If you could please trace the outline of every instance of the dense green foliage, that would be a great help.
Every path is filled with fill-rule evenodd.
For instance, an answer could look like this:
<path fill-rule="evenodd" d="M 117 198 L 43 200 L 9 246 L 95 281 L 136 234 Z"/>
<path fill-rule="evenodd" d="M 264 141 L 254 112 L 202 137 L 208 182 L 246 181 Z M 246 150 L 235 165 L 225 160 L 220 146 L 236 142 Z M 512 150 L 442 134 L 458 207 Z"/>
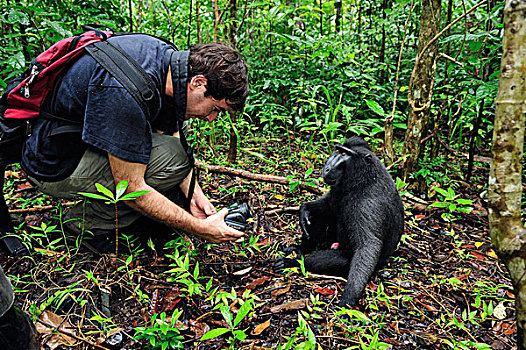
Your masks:
<path fill-rule="evenodd" d="M 237 45 L 250 65 L 251 93 L 245 116 L 248 122 L 237 127 L 252 132 L 254 126 L 271 134 L 290 132 L 305 139 L 312 135 L 329 143 L 333 139 L 341 139 L 347 131 L 370 136 L 382 134 L 384 117 L 392 112 L 399 50 L 403 45 L 398 84 L 399 92 L 394 113 L 396 135 L 402 136 L 408 111 L 407 90 L 416 54 L 420 4 L 405 0 L 385 3 L 369 1 L 354 3 L 343 2 L 339 31 L 336 27 L 336 10 L 332 2 L 319 3 L 306 1 L 273 1 L 239 2 L 234 21 L 227 1 L 218 2 L 219 23 L 214 31 L 214 2 L 199 2 L 198 13 L 194 4 L 190 15 L 190 1 L 132 1 L 131 15 L 128 2 L 96 1 L 2 1 L 1 13 L 0 58 L 1 84 L 22 71 L 28 61 L 44 48 L 63 37 L 79 33 L 81 23 L 99 23 L 124 31 L 146 32 L 171 39 L 180 49 L 200 41 L 211 42 L 216 32 L 218 41 L 230 41 L 231 26 L 235 28 Z M 454 26 L 440 38 L 441 48 L 452 60 L 442 57 L 438 60 L 432 114 L 438 125 L 437 132 L 445 143 L 462 151 L 475 135 L 477 145 L 487 148 L 489 141 L 494 97 L 496 93 L 498 73 L 502 3 L 493 7 L 483 6 Z M 203 125 L 202 132 L 217 138 L 227 136 L 225 123 L 214 127 Z M 454 3 L 451 18 L 454 19 L 475 3 Z M 474 131 L 478 110 L 483 107 L 482 124 Z M 444 2 L 441 23 L 445 27 L 448 4 Z M 404 34 L 404 25 L 409 16 L 407 30 Z"/>
<path fill-rule="evenodd" d="M 382 156 L 385 117 L 394 114 L 396 164 L 391 170 L 393 178 L 403 159 L 401 152 L 409 107 L 407 99 L 410 79 L 416 61 L 421 1 L 344 1 L 338 27 L 335 2 L 266 0 L 238 1 L 236 14 L 230 13 L 232 1 L 218 0 L 216 21 L 213 1 L 147 0 L 114 1 L 106 0 L 0 0 L 0 93 L 10 79 L 22 72 L 33 57 L 61 38 L 81 33 L 81 24 L 95 23 L 107 25 L 118 31 L 144 32 L 170 39 L 180 50 L 199 42 L 234 42 L 249 64 L 251 93 L 246 107 L 235 125 L 226 113 L 212 124 L 194 119 L 191 138 L 200 158 L 215 164 L 225 164 L 230 129 L 237 133 L 241 154 L 238 167 L 259 173 L 285 176 L 292 180 L 288 189 L 266 184 L 222 180 L 206 189 L 223 203 L 252 195 L 262 211 L 269 202 L 276 207 L 296 206 L 313 196 L 297 190 L 300 183 L 320 185 L 320 170 L 332 144 L 352 132 L 365 137 L 377 154 Z M 383 341 L 400 336 L 415 343 L 454 349 L 489 349 L 489 343 L 504 331 L 508 337 L 514 332 L 509 323 L 513 295 L 498 270 L 482 227 L 480 198 L 486 183 L 482 162 L 471 183 L 466 178 L 465 156 L 474 144 L 473 153 L 487 157 L 491 139 L 495 98 L 499 74 L 503 3 L 489 2 L 458 22 L 441 36 L 429 125 L 419 168 L 413 175 L 426 191 L 416 193 L 436 203 L 424 209 L 408 206 L 408 217 L 400 255 L 367 292 L 364 310 L 341 310 L 335 315 L 331 291 L 320 287 L 301 290 L 309 297 L 306 309 L 295 314 L 292 328 L 279 313 L 273 316 L 271 330 L 278 332 L 272 348 L 316 348 L 315 334 L 331 345 L 325 324 L 337 324 L 344 332 L 336 333 L 347 347 L 365 349 L 388 349 L 390 344 Z M 156 315 L 136 327 L 135 337 L 155 348 L 181 348 L 180 331 L 189 327 L 180 323 L 216 315 L 212 330 L 198 329 L 194 341 L 217 339 L 235 349 L 256 325 L 261 326 L 268 317 L 267 299 L 260 299 L 268 290 L 255 294 L 239 292 L 247 280 L 265 283 L 258 267 L 238 281 L 215 266 L 237 266 L 240 260 L 266 267 L 282 242 L 289 243 L 299 231 L 295 219 L 274 219 L 268 214 L 255 234 L 224 249 L 196 247 L 190 241 L 178 239 L 156 248 L 151 240 L 139 250 L 128 238 L 120 256 L 104 264 L 77 269 L 70 266 L 81 246 L 70 248 L 62 236 L 59 225 L 21 223 L 18 228 L 27 246 L 46 248 L 33 254 L 35 276 L 48 276 L 48 269 L 69 276 L 79 270 L 86 274 L 79 283 L 84 288 L 78 299 L 84 307 L 103 283 L 122 285 L 128 302 Z M 152 275 L 142 265 L 167 278 L 187 309 L 182 317 L 177 308 L 157 314 L 157 294 L 143 285 Z M 48 196 L 21 196 L 19 173 L 12 171 L 5 184 L 9 207 L 26 208 L 39 204 L 56 204 Z M 61 303 L 80 288 L 75 285 L 57 288 L 56 295 L 42 297 L 30 310 L 35 318 L 51 304 L 58 310 Z M 478 3 L 474 1 L 444 1 L 438 25 L 441 29 Z M 19 295 L 34 285 L 34 291 L 47 290 L 46 279 L 27 274 L 14 281 Z M 285 278 L 285 282 L 295 287 L 306 285 L 303 273 L 295 272 Z M 402 195 L 413 189 L 397 177 L 397 185 Z M 424 321 L 429 326 L 430 340 L 418 334 Z M 140 260 L 145 250 L 156 260 L 151 266 Z M 203 185 L 214 181 L 208 172 L 201 173 Z M 170 269 L 158 273 L 157 259 Z M 129 321 L 126 316 L 115 315 L 114 322 Z M 53 251 L 67 251 L 56 261 Z M 445 303 L 434 295 L 446 294 Z M 398 322 L 409 330 L 400 332 Z M 499 278 L 486 280 L 485 273 Z M 192 306 L 201 313 L 192 315 Z"/>

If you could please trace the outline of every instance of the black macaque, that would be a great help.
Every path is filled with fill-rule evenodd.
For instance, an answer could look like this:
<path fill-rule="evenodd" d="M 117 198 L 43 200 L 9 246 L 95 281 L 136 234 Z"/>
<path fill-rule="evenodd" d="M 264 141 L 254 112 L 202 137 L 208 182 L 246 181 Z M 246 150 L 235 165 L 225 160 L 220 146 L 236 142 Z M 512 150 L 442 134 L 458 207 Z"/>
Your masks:
<path fill-rule="evenodd" d="M 340 306 L 356 305 L 362 294 L 365 287 L 376 268 L 380 267 L 395 250 L 403 232 L 404 226 L 404 214 L 403 205 L 394 182 L 384 166 L 371 150 L 366 142 L 357 136 L 349 138 L 343 145 L 336 145 L 335 149 L 323 168 L 323 180 L 332 188 L 327 194 L 317 200 L 301 204 L 299 217 L 303 237 L 300 245 L 286 248 L 289 252 L 294 250 L 305 255 L 305 267 L 309 272 L 347 277 L 347 281 Z M 274 267 L 281 269 L 299 265 L 296 259 L 280 258 Z M 338 243 L 337 249 L 330 249 L 334 242 Z"/>

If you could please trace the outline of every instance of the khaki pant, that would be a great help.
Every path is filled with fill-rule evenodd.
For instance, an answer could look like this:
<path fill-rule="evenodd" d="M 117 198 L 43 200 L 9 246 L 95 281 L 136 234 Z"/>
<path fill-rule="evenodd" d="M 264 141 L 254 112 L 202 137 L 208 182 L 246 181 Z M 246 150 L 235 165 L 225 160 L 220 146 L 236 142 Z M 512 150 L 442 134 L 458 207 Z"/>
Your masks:
<path fill-rule="evenodd" d="M 98 193 L 94 184 L 98 182 L 115 193 L 115 184 L 111 171 L 107 154 L 90 148 L 85 153 L 73 174 L 64 180 L 55 182 L 43 182 L 29 177 L 30 182 L 40 191 L 55 197 L 68 199 L 79 198 L 78 192 L 87 192 Z M 152 149 L 149 163 L 146 170 L 145 179 L 146 183 L 160 192 L 166 192 L 178 186 L 190 171 L 187 155 L 178 138 L 171 136 L 154 133 L 152 139 Z M 84 219 L 84 228 L 88 230 L 98 229 L 105 230 L 115 230 L 115 210 L 113 204 L 106 204 L 101 200 L 88 199 L 88 200 L 68 210 L 66 220 L 75 219 Z M 121 202 L 118 206 L 118 213 L 119 227 L 123 228 L 130 225 L 142 215 Z"/>

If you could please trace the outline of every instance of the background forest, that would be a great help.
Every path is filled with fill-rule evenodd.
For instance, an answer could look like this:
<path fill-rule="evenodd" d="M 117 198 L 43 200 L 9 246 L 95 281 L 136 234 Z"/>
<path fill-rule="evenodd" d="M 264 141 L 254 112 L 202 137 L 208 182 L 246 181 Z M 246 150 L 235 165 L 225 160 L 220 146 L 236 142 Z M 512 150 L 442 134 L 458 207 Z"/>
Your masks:
<path fill-rule="evenodd" d="M 125 236 L 129 250 L 116 257 L 88 258 L 80 247 L 65 243 L 58 218 L 67 203 L 33 192 L 16 165 L 8 173 L 4 191 L 10 208 L 19 221 L 18 231 L 33 254 L 25 259 L 0 258 L 15 287 L 20 305 L 40 324 L 43 342 L 52 349 L 62 346 L 77 348 L 150 348 L 339 349 L 512 349 L 516 332 L 513 290 L 506 269 L 498 263 L 488 235 L 487 185 L 503 31 L 503 3 L 494 1 L 448 0 L 281 1 L 215 0 L 44 1 L 0 0 L 0 92 L 8 80 L 18 75 L 36 55 L 61 38 L 81 33 L 81 24 L 99 23 L 120 31 L 143 32 L 172 40 L 180 50 L 197 43 L 228 42 L 243 54 L 250 68 L 250 95 L 244 114 L 223 114 L 212 124 L 193 119 L 190 136 L 201 165 L 201 181 L 219 208 L 235 202 L 250 202 L 255 212 L 255 230 L 243 243 L 220 246 L 179 238 L 166 242 L 155 238 L 141 245 L 133 235 Z M 272 272 L 268 263 L 280 253 L 278 249 L 300 239 L 296 215 L 300 203 L 315 198 L 326 187 L 320 177 L 322 167 L 335 145 L 354 133 L 365 138 L 395 179 L 406 206 L 406 231 L 396 255 L 369 285 L 359 308 L 338 310 L 335 306 L 344 283 L 337 279 L 308 276 L 301 269 L 282 276 Z M 286 185 L 240 178 L 223 166 L 284 177 Z"/>

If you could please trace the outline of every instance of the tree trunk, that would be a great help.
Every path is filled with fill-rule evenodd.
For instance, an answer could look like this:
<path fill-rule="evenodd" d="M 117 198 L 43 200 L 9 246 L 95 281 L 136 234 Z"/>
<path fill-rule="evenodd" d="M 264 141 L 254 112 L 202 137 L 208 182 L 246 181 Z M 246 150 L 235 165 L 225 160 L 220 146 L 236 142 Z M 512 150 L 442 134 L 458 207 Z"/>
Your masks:
<path fill-rule="evenodd" d="M 227 160 L 229 164 L 236 163 L 237 160 L 238 140 L 235 128 L 237 123 L 237 117 L 236 112 L 232 110 L 228 112 L 232 123 L 231 126 L 230 135 L 229 150 Z M 231 46 L 235 49 L 237 48 L 237 42 L 236 38 L 237 34 L 237 5 L 236 0 L 230 0 L 230 12 L 229 33 Z"/>
<path fill-rule="evenodd" d="M 132 32 L 134 31 L 133 22 L 133 15 L 132 4 L 132 0 L 129 0 L 128 3 L 129 16 L 130 26 L 130 32 Z"/>
<path fill-rule="evenodd" d="M 200 5 L 199 0 L 196 0 L 196 24 L 197 38 L 198 44 L 201 44 L 202 42 L 201 36 L 200 19 L 200 12 L 199 7 Z"/>
<path fill-rule="evenodd" d="M 362 57 L 361 53 L 362 39 L 361 41 L 362 33 L 362 3 L 360 0 L 358 10 L 357 16 L 358 14 L 357 36 L 358 42 L 358 49 L 359 57 Z"/>
<path fill-rule="evenodd" d="M 403 179 L 408 180 L 411 173 L 415 170 L 417 161 L 420 155 L 421 147 L 421 141 L 423 137 L 424 130 L 428 122 L 430 114 L 430 107 L 433 91 L 433 87 L 436 68 L 436 60 L 438 52 L 438 46 L 436 41 L 427 47 L 427 43 L 438 33 L 438 21 L 440 17 L 441 4 L 441 0 L 423 0 L 420 21 L 418 52 L 417 60 L 413 72 L 413 85 L 408 94 L 408 98 L 411 107 L 409 112 L 407 128 L 404 144 L 403 154 L 407 156 L 404 163 L 403 174 Z"/>
<path fill-rule="evenodd" d="M 213 42 L 216 43 L 217 43 L 218 39 L 217 35 L 217 31 L 219 24 L 219 15 L 218 4 L 218 0 L 212 0 L 213 6 L 213 16 L 214 20 L 213 31 Z"/>
<path fill-rule="evenodd" d="M 388 5 L 388 0 L 383 0 L 382 5 L 382 20 L 381 37 L 381 41 L 379 59 L 379 65 L 380 69 L 378 71 L 378 84 L 383 85 L 385 81 L 386 73 L 385 55 L 386 35 L 385 23 L 386 21 L 386 12 Z"/>
<path fill-rule="evenodd" d="M 439 153 L 440 149 L 440 140 L 441 132 L 443 128 L 447 122 L 447 118 L 449 109 L 447 105 L 449 100 L 446 98 L 442 103 L 440 111 L 437 115 L 434 125 L 434 129 L 433 134 L 435 135 L 432 141 L 430 156 L 433 159 L 437 157 Z M 449 0 L 447 6 L 446 23 L 451 23 L 452 19 L 452 14 L 453 0 Z M 444 78 L 443 85 L 448 85 L 449 81 L 448 69 L 450 64 L 450 61 L 446 59 L 445 61 L 444 74 Z M 450 56 L 451 47 L 451 43 L 449 41 L 446 45 L 445 51 L 446 55 Z M 451 32 L 450 28 L 445 33 L 446 37 L 450 37 Z M 447 92 L 452 93 L 448 87 Z"/>
<path fill-rule="evenodd" d="M 388 166 L 392 165 L 394 161 L 394 152 L 393 145 L 394 135 L 393 124 L 394 118 L 396 111 L 396 106 L 398 91 L 398 85 L 401 63 L 403 51 L 405 43 L 408 26 L 410 20 L 413 12 L 414 0 L 411 3 L 408 15 L 404 25 L 404 31 L 400 41 L 400 49 L 398 58 L 396 74 L 395 81 L 393 103 L 391 114 L 385 118 L 384 133 L 385 164 Z"/>
<path fill-rule="evenodd" d="M 189 15 L 190 13 L 188 26 L 187 43 L 187 47 L 190 47 L 191 37 L 192 24 L 193 0 L 190 0 L 189 3 Z"/>
<path fill-rule="evenodd" d="M 525 117 L 524 112 L 526 96 L 526 0 L 507 0 L 504 11 L 504 25 L 503 50 L 498 92 L 496 100 L 495 120 L 493 137 L 492 158 L 489 181 L 489 220 L 491 237 L 499 257 L 506 265 L 510 273 L 514 287 L 516 300 L 517 318 L 518 350 L 526 349 L 526 230 L 521 222 L 522 170 L 521 164 L 524 139 Z"/>

